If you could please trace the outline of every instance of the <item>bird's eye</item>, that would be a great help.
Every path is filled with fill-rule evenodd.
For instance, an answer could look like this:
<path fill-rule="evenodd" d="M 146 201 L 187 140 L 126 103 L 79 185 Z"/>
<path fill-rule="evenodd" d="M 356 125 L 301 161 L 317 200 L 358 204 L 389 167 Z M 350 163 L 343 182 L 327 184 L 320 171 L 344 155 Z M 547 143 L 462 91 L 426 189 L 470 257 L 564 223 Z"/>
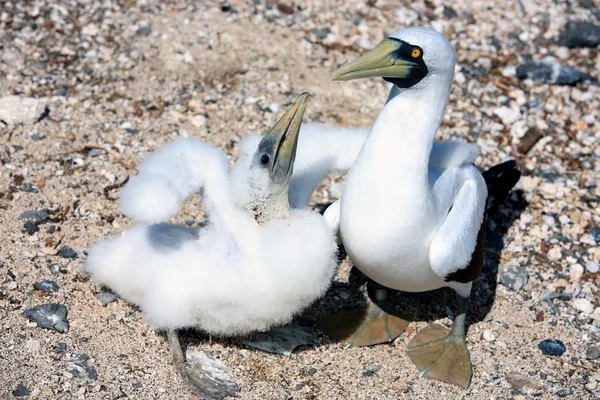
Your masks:
<path fill-rule="evenodd" d="M 422 52 L 419 48 L 414 48 L 412 51 L 411 55 L 413 58 L 417 58 L 421 56 Z"/>
<path fill-rule="evenodd" d="M 269 163 L 270 159 L 268 155 L 267 154 L 263 154 L 265 155 L 262 155 L 260 160 L 261 164 L 265 165 Z"/>

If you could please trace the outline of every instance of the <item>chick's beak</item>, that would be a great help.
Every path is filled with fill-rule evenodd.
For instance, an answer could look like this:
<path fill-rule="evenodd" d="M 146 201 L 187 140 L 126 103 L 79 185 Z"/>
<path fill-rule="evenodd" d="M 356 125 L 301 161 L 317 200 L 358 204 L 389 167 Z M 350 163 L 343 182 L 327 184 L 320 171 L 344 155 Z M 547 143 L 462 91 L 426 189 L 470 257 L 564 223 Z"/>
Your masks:
<path fill-rule="evenodd" d="M 414 69 L 418 69 L 422 67 L 419 63 L 400 54 L 404 52 L 399 51 L 404 44 L 400 41 L 390 38 L 386 38 L 370 51 L 359 58 L 339 68 L 333 75 L 332 80 L 337 81 L 347 81 L 361 78 L 380 77 L 391 79 L 409 79 L 412 75 Z"/>
<path fill-rule="evenodd" d="M 273 176 L 278 179 L 283 179 L 289 177 L 292 172 L 296 154 L 298 138 L 303 116 L 309 99 L 309 93 L 303 92 L 295 101 L 292 105 L 265 136 L 273 138 L 275 143 L 273 150 L 273 164 L 272 166 Z"/>

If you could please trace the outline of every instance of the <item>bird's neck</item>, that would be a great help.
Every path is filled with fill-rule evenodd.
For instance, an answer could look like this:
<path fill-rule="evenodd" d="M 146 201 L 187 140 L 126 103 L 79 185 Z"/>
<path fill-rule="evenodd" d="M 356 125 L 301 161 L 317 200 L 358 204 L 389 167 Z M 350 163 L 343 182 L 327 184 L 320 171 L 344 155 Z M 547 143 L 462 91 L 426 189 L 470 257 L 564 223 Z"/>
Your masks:
<path fill-rule="evenodd" d="M 427 181 L 428 165 L 435 134 L 442 120 L 450 92 L 452 77 L 430 76 L 412 88 L 400 90 L 393 88 L 387 102 L 374 124 L 361 152 L 359 162 L 370 166 L 369 170 L 376 175 L 380 171 L 389 171 L 397 176 L 408 175 L 416 179 Z"/>
<path fill-rule="evenodd" d="M 248 210 L 257 222 L 262 225 L 272 220 L 285 218 L 289 217 L 291 211 L 290 209 L 287 190 L 279 194 L 272 197 L 267 201 L 251 203 L 247 206 Z"/>

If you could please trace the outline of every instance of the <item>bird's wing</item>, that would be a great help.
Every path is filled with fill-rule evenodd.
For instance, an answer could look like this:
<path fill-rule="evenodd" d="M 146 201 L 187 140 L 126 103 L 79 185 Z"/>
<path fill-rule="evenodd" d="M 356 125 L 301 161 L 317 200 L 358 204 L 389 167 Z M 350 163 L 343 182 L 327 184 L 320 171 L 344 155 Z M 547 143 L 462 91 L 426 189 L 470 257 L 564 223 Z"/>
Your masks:
<path fill-rule="evenodd" d="M 137 223 L 155 223 L 167 220 L 176 214 L 184 200 L 190 195 L 198 191 L 210 181 L 216 186 L 220 180 L 224 180 L 223 185 L 227 185 L 227 177 L 228 163 L 223 153 L 218 149 L 197 140 L 180 138 L 175 141 L 164 146 L 146 158 L 140 167 L 138 175 L 131 178 L 124 188 L 121 194 L 120 204 L 123 213 Z M 212 194 L 219 197 L 219 190 L 215 190 Z"/>
<path fill-rule="evenodd" d="M 341 198 L 330 205 L 325 211 L 323 215 L 327 224 L 336 235 L 337 244 L 341 244 L 341 239 L 339 231 L 340 219 L 340 214 Z"/>
<path fill-rule="evenodd" d="M 292 208 L 305 208 L 309 203 L 312 193 L 320 182 L 330 173 L 336 172 L 341 173 L 347 172 L 353 164 L 369 132 L 369 128 L 347 128 L 314 124 L 303 124 L 299 135 L 297 151 L 293 172 L 289 188 L 289 200 Z"/>
<path fill-rule="evenodd" d="M 465 165 L 461 167 L 446 170 L 436 182 L 433 190 L 440 212 L 447 212 L 446 217 L 431 242 L 429 253 L 429 259 L 432 270 L 443 279 L 450 279 L 457 274 L 457 271 L 467 268 L 473 258 L 483 222 L 487 195 L 487 190 L 485 182 L 478 170 L 473 165 Z"/>
<path fill-rule="evenodd" d="M 465 164 L 473 163 L 477 157 L 480 151 L 479 146 L 465 142 L 449 140 L 450 141 L 435 141 L 431 152 L 429 164 L 429 169 L 443 169 L 455 167 Z"/>

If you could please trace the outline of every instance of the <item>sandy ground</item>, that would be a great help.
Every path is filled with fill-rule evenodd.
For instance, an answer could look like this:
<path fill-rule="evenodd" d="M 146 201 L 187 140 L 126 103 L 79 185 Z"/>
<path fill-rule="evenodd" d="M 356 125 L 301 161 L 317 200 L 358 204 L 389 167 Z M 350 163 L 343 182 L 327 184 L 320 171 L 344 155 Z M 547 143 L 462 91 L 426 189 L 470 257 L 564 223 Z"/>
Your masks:
<path fill-rule="evenodd" d="M 358 56 L 394 30 L 411 25 L 432 26 L 445 32 L 457 50 L 456 81 L 439 138 L 461 137 L 482 146 L 481 168 L 512 157 L 518 160 L 524 175 L 518 188 L 489 224 L 486 269 L 476 284 L 469 316 L 468 341 L 475 375 L 468 390 L 419 378 L 403 349 L 412 336 L 430 320 L 449 326 L 444 302 L 455 308 L 451 293 L 444 291 L 421 295 L 394 294 L 392 300 L 416 322 L 392 344 L 346 350 L 324 338 L 322 344 L 299 349 L 288 358 L 244 347 L 240 340 L 212 340 L 200 332 L 188 331 L 183 336 L 186 345 L 210 352 L 232 368 L 243 399 L 409 399 L 597 398 L 600 362 L 585 354 L 599 340 L 598 281 L 597 264 L 600 259 L 592 228 L 600 226 L 598 176 L 599 100 L 597 83 L 585 82 L 568 87 L 516 79 L 515 66 L 548 57 L 594 76 L 599 70 L 600 56 L 596 48 L 572 49 L 558 45 L 558 36 L 568 20 L 598 21 L 598 2 L 500 2 L 476 1 L 461 3 L 390 1 L 225 2 L 114 1 L 12 2 L 0 0 L 0 97 L 12 95 L 38 99 L 48 108 L 42 119 L 0 125 L 0 398 L 13 398 L 24 384 L 30 397 L 60 399 L 173 399 L 194 398 L 173 369 L 165 336 L 153 331 L 136 308 L 120 300 L 103 306 L 95 295 L 101 288 L 80 272 L 86 248 L 100 238 L 117 234 L 129 225 L 117 205 L 118 184 L 133 173 L 144 154 L 180 136 L 199 138 L 224 149 L 235 159 L 240 136 L 264 131 L 302 90 L 313 94 L 305 120 L 348 126 L 368 126 L 376 117 L 389 90 L 381 80 L 329 83 L 334 67 Z M 364 303 L 364 294 L 355 281 L 347 282 L 351 264 L 345 259 L 328 295 L 300 317 L 306 325 L 334 312 Z M 70 327 L 68 334 L 39 328 L 22 314 L 27 309 L 47 302 L 66 305 Z M 560 361 L 543 356 L 537 344 L 548 337 L 563 341 L 567 350 Z M 202 220 L 200 197 L 191 198 L 175 221 L 197 224 Z M 496 282 L 508 266 L 529 278 L 524 287 L 516 291 Z M 19 216 L 26 210 L 47 210 L 50 218 L 27 230 Z M 98 376 L 73 373 L 72 358 L 84 353 Z M 524 135 L 534 129 L 543 135 L 531 150 L 518 151 Z M 331 202 L 337 193 L 327 189 L 327 182 L 316 192 L 314 204 Z M 562 292 L 565 299 L 535 302 L 544 289 Z M 58 285 L 58 291 L 46 294 L 32 285 L 50 279 Z M 66 245 L 77 252 L 77 258 L 65 258 L 56 252 Z"/>

